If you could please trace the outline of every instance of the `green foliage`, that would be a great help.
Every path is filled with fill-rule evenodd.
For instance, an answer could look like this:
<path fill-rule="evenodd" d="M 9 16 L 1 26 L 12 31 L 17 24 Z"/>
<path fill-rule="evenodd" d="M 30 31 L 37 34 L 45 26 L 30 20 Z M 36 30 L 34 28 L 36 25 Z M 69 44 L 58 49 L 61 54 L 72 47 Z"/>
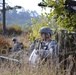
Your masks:
<path fill-rule="evenodd" d="M 69 30 L 75 30 L 76 28 L 76 13 L 74 12 L 69 11 L 65 9 L 63 0 L 58 0 L 58 3 L 56 3 L 56 0 L 41 0 L 49 6 L 50 5 L 51 5 L 53 10 L 50 10 L 50 14 L 47 15 L 51 16 L 46 18 L 51 19 L 51 18 L 53 15 L 56 20 L 55 23 L 57 24 L 59 28 L 67 28 Z"/>
<path fill-rule="evenodd" d="M 32 18 L 32 26 L 29 28 L 30 32 L 30 38 L 29 39 L 33 41 L 34 39 L 39 37 L 39 32 L 38 32 L 40 28 L 47 25 L 48 21 L 49 20 L 44 17 L 40 17 L 42 18 L 38 18 L 36 19 Z"/>

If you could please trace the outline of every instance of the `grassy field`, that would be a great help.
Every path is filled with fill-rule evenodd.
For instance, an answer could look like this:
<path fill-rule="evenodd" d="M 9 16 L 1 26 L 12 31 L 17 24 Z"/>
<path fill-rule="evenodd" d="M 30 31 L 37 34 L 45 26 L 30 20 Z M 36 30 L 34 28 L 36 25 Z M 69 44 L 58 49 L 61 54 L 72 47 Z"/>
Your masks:
<path fill-rule="evenodd" d="M 0 75 L 71 75 L 76 75 L 76 72 L 75 72 L 72 74 L 71 73 L 73 63 L 71 62 L 72 63 L 68 66 L 71 66 L 66 68 L 68 69 L 64 70 L 63 66 L 61 67 L 62 64 L 60 62 L 58 65 L 54 66 L 55 65 L 51 63 L 49 66 L 47 63 L 42 65 L 40 65 L 36 66 L 38 65 L 34 66 L 29 64 L 27 55 L 25 55 L 23 59 L 20 59 L 20 63 L 9 61 L 4 62 L 4 64 L 1 64 L 0 67 Z"/>
<path fill-rule="evenodd" d="M 66 70 L 64 70 L 64 64 L 63 66 L 64 62 L 63 64 L 64 60 L 59 63 L 56 65 L 53 64 L 51 60 L 50 61 L 50 65 L 49 62 L 45 63 L 46 64 L 41 64 L 41 61 L 40 64 L 38 66 L 34 66 L 32 65 L 28 62 L 29 54 L 29 48 L 28 47 L 30 43 L 28 39 L 27 41 L 27 36 L 26 38 L 24 34 L 20 36 L 17 36 L 18 40 L 22 42 L 23 42 L 24 46 L 26 46 L 26 47 L 21 53 L 17 54 L 17 52 L 13 53 L 14 54 L 10 54 L 7 56 L 12 57 L 19 60 L 19 64 L 18 62 L 15 62 L 7 60 L 2 60 L 2 63 L 0 58 L 0 75 L 76 75 L 76 71 L 75 73 L 76 68 L 75 70 L 73 70 L 72 69 L 74 65 L 74 62 L 76 65 L 75 61 L 74 61 L 72 56 L 69 56 L 66 60 L 70 63 L 66 66 Z M 7 38 L 3 38 L 8 41 L 11 46 L 13 45 L 12 40 L 11 42 L 12 37 L 5 37 Z M 71 72 L 73 71 L 73 73 Z"/>

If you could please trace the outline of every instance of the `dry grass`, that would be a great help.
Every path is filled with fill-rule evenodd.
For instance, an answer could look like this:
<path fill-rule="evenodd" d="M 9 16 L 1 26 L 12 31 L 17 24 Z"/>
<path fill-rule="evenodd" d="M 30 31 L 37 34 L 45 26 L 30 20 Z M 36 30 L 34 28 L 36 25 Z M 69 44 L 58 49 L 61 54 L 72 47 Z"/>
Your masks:
<path fill-rule="evenodd" d="M 67 65 L 70 65 L 66 67 L 66 70 L 64 70 L 64 65 L 63 67 L 64 62 L 63 64 L 64 60 L 59 63 L 58 64 L 54 66 L 55 65 L 51 63 L 49 66 L 48 63 L 42 65 L 34 66 L 29 64 L 28 59 L 29 56 L 27 55 L 28 53 L 29 52 L 25 50 L 23 53 L 17 55 L 17 53 L 15 54 L 14 55 L 15 58 L 19 59 L 20 63 L 18 63 L 11 61 L 5 60 L 7 61 L 3 60 L 2 64 L 0 59 L 0 75 L 71 75 L 72 68 L 74 64 L 74 62 L 76 67 L 76 63 L 73 59 L 73 57 L 69 57 L 67 60 L 69 61 L 67 62 L 71 62 Z M 22 42 L 26 47 L 28 47 L 30 42 L 29 41 L 28 39 L 27 41 L 28 37 L 27 38 L 25 34 L 24 34 L 20 36 L 17 36 L 18 40 Z M 11 40 L 12 38 L 13 37 L 9 38 L 11 37 L 6 37 L 7 41 L 9 42 L 12 47 L 13 44 Z M 72 72 L 72 75 L 76 75 L 76 74 L 75 70 L 73 74 Z"/>
<path fill-rule="evenodd" d="M 24 52 L 20 54 L 19 55 L 20 58 L 19 59 L 20 63 L 15 62 L 11 61 L 4 61 L 0 66 L 0 75 L 65 75 L 63 74 L 67 75 L 71 75 L 71 71 L 72 71 L 73 64 L 74 62 L 72 60 L 73 58 L 72 57 L 67 59 L 68 60 L 70 60 L 70 62 L 71 62 L 69 66 L 66 67 L 66 70 L 64 70 L 63 66 L 62 66 L 64 61 L 62 61 L 62 62 L 57 64 L 57 65 L 54 66 L 54 64 L 52 62 L 49 66 L 48 63 L 39 65 L 37 66 L 30 65 L 28 61 L 28 56 L 26 52 Z M 72 75 L 76 75 L 76 74 L 75 70 L 74 73 Z"/>
<path fill-rule="evenodd" d="M 30 43 L 28 37 L 28 35 L 24 33 L 21 35 L 17 36 L 16 35 L 18 41 L 23 43 L 24 45 L 24 46 L 28 47 Z M 7 36 L 6 38 L 10 45 L 11 47 L 13 45 L 12 38 L 16 36 L 13 36 L 9 37 Z"/>

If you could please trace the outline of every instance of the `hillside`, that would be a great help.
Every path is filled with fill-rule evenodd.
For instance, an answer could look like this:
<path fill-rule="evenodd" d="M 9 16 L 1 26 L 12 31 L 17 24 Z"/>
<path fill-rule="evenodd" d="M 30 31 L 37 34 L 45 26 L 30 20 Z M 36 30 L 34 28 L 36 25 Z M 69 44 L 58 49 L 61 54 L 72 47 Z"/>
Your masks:
<path fill-rule="evenodd" d="M 31 19 L 32 17 L 35 18 L 39 15 L 36 11 L 24 10 L 25 9 L 18 10 L 14 9 L 12 10 L 6 11 L 6 24 L 9 25 L 15 24 L 22 25 L 26 25 L 24 24 L 31 25 Z"/>

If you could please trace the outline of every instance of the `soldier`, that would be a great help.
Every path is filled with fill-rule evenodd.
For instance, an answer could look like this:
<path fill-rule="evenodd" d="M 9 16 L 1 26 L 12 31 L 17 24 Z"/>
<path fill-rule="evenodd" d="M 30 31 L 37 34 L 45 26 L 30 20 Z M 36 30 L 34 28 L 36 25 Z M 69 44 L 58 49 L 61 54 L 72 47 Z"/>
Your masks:
<path fill-rule="evenodd" d="M 10 52 L 17 51 L 21 50 L 21 43 L 19 42 L 18 41 L 16 37 L 15 37 L 13 38 L 12 39 L 13 43 L 14 43 L 13 47 L 10 48 Z"/>
<path fill-rule="evenodd" d="M 56 41 L 51 39 L 52 30 L 48 27 L 42 27 L 42 29 L 41 27 L 39 31 L 41 38 L 41 42 L 39 39 L 35 39 L 35 40 L 30 46 L 30 50 L 34 52 L 32 52 L 29 59 L 30 63 L 36 64 L 35 63 L 37 58 L 39 57 L 39 60 L 43 60 L 45 57 L 47 60 L 49 56 L 53 58 L 55 63 L 57 60 L 58 62 L 58 45 Z M 39 40 L 39 44 L 38 45 L 35 43 L 38 43 Z M 35 46 L 37 45 L 37 47 Z M 40 54 L 40 58 L 39 56 Z"/>

